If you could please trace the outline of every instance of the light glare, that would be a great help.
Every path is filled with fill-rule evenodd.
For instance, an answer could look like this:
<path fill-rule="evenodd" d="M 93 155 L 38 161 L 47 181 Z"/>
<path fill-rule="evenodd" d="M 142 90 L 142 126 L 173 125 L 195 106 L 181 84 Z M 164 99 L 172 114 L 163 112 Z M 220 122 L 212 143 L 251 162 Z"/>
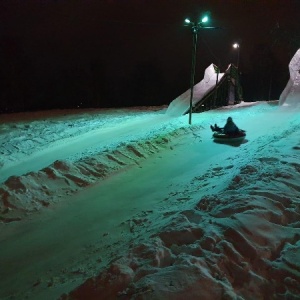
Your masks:
<path fill-rule="evenodd" d="M 204 23 L 206 23 L 208 21 L 208 17 L 206 16 L 204 16 L 201 21 Z"/>
<path fill-rule="evenodd" d="M 238 43 L 234 43 L 236 44 L 233 44 L 233 48 L 239 48 L 239 44 Z"/>
<path fill-rule="evenodd" d="M 187 17 L 185 20 L 185 24 L 186 22 L 187 24 L 191 23 L 191 22 Z"/>

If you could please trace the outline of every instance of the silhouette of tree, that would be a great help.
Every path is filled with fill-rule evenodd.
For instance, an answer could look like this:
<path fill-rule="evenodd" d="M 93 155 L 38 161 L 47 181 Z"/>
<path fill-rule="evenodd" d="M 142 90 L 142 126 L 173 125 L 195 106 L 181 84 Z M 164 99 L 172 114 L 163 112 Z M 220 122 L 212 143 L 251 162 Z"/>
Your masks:
<path fill-rule="evenodd" d="M 131 80 L 132 101 L 131 105 L 157 105 L 161 103 L 162 94 L 164 94 L 164 89 L 166 89 L 166 83 L 164 79 L 161 71 L 158 65 L 153 62 L 147 61 L 136 65 L 132 75 Z"/>
<path fill-rule="evenodd" d="M 286 74 L 285 68 L 278 59 L 275 54 L 273 49 L 267 44 L 258 44 L 254 46 L 254 47 L 250 56 L 251 68 L 247 74 L 243 74 L 243 78 L 244 96 L 246 99 L 259 100 L 272 100 L 279 99 L 280 94 L 286 84 L 286 80 L 284 74 Z"/>
<path fill-rule="evenodd" d="M 0 100 L 0 111 L 4 112 L 19 111 L 23 110 L 29 106 L 32 106 L 32 90 L 31 92 L 33 75 L 30 71 L 30 63 L 23 50 L 23 46 L 19 38 L 2 36 L 0 39 Z"/>

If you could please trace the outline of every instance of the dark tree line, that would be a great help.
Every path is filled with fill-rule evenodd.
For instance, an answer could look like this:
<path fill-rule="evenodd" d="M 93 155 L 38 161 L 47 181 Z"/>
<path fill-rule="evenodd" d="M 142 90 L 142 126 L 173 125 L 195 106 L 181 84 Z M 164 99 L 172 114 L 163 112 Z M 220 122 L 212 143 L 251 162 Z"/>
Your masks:
<path fill-rule="evenodd" d="M 32 84 L 32 78 L 29 73 L 30 67 L 30 63 L 23 50 L 22 46 L 13 39 L 8 37 L 3 37 L 0 42 L 0 83 L 1 111 L 24 110 L 31 104 L 30 100 Z"/>
<path fill-rule="evenodd" d="M 244 89 L 244 97 L 250 101 L 265 100 L 278 100 L 280 95 L 286 84 L 289 78 L 288 65 L 286 64 L 282 64 L 274 54 L 274 53 L 270 47 L 264 44 L 259 44 L 254 47 L 250 57 L 251 66 L 249 70 L 244 74 L 242 74 L 242 85 Z"/>
<path fill-rule="evenodd" d="M 161 105 L 170 102 L 175 95 L 169 92 L 168 83 L 163 74 L 160 66 L 149 61 L 142 60 L 125 72 L 121 72 L 116 68 L 111 66 L 102 57 L 85 60 L 85 63 L 62 64 L 54 65 L 49 61 L 44 63 L 43 67 L 38 66 L 32 57 L 27 56 L 21 41 L 10 37 L 1 37 L 0 42 L 0 113 L 60 108 L 120 107 L 150 105 Z"/>
<path fill-rule="evenodd" d="M 127 69 L 119 69 L 117 61 L 114 65 L 101 56 L 66 63 L 62 60 L 58 63 L 51 61 L 51 57 L 40 66 L 32 53 L 28 53 L 29 49 L 17 38 L 1 36 L 0 41 L 0 113 L 61 108 L 93 108 L 161 105 L 168 104 L 174 99 L 189 88 L 190 72 L 190 61 L 184 56 L 185 62 L 175 62 L 171 70 L 155 59 L 139 58 Z M 253 46 L 252 53 L 249 58 L 250 64 L 246 71 L 242 71 L 241 82 L 245 101 L 278 99 L 289 78 L 288 65 L 290 57 L 284 62 L 279 60 L 274 47 L 265 44 Z M 202 73 L 207 66 L 202 59 L 201 64 Z M 203 73 L 196 75 L 196 80 L 203 78 Z M 298 44 L 290 52 L 296 51 Z"/>
<path fill-rule="evenodd" d="M 246 89 L 246 95 L 248 99 L 261 100 L 277 100 L 285 87 L 289 79 L 289 71 L 288 64 L 296 52 L 300 47 L 300 37 L 297 31 L 293 28 L 288 30 L 277 23 L 275 27 L 271 30 L 268 41 L 264 44 L 259 44 L 254 46 L 249 60 L 253 63 L 250 69 L 243 77 L 243 84 Z"/>

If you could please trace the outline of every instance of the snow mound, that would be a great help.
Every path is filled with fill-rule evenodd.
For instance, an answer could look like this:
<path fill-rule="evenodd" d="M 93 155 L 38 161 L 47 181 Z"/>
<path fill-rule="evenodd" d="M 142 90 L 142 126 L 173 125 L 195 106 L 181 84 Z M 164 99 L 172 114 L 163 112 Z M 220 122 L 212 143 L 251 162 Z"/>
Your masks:
<path fill-rule="evenodd" d="M 57 160 L 50 165 L 36 172 L 30 172 L 21 176 L 11 176 L 5 182 L 0 185 L 0 196 L 2 200 L 0 203 L 0 220 L 3 222 L 9 222 L 19 220 L 26 214 L 39 210 L 50 205 L 58 202 L 66 196 L 73 194 L 105 178 L 130 166 L 137 165 L 150 156 L 167 148 L 172 148 L 172 140 L 177 137 L 182 136 L 189 132 L 197 130 L 197 126 L 192 128 L 186 127 L 163 133 L 153 133 L 150 139 L 139 140 L 134 142 L 125 141 L 116 145 L 115 148 L 109 148 L 98 153 L 88 156 L 84 156 L 77 160 Z"/>
<path fill-rule="evenodd" d="M 296 106 L 300 107 L 300 48 L 295 54 L 291 60 L 289 64 L 290 79 L 289 80 L 285 88 L 280 96 L 279 103 L 279 105 L 285 105 L 294 107 Z"/>
<path fill-rule="evenodd" d="M 287 299 L 296 299 L 300 294 L 299 280 L 300 272 L 299 257 L 300 241 L 300 197 L 295 195 L 295 191 L 300 191 L 300 163 L 266 157 L 262 157 L 248 165 L 244 165 L 222 193 L 203 197 L 192 209 L 170 214 L 168 223 L 158 229 L 158 233 L 150 236 L 147 242 L 134 242 L 127 255 L 115 261 L 109 267 L 98 275 L 89 279 L 68 295 L 63 295 L 60 299 L 114 299 L 120 297 L 126 299 L 182 299 L 188 297 L 192 299 Z"/>

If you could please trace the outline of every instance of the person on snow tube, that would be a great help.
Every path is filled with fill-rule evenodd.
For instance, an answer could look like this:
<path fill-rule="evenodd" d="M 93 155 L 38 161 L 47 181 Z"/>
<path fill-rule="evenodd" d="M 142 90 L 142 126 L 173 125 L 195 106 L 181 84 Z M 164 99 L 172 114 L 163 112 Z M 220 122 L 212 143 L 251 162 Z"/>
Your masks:
<path fill-rule="evenodd" d="M 241 131 L 239 129 L 233 121 L 231 117 L 228 117 L 227 121 L 223 129 L 223 133 L 225 134 L 232 135 L 237 134 Z"/>
<path fill-rule="evenodd" d="M 217 132 L 218 132 L 230 135 L 234 135 L 239 133 L 240 131 L 239 129 L 234 122 L 233 123 L 232 117 L 228 117 L 225 126 L 222 128 L 220 128 L 216 123 L 213 127 L 212 125 L 210 126 L 212 131 Z"/>

